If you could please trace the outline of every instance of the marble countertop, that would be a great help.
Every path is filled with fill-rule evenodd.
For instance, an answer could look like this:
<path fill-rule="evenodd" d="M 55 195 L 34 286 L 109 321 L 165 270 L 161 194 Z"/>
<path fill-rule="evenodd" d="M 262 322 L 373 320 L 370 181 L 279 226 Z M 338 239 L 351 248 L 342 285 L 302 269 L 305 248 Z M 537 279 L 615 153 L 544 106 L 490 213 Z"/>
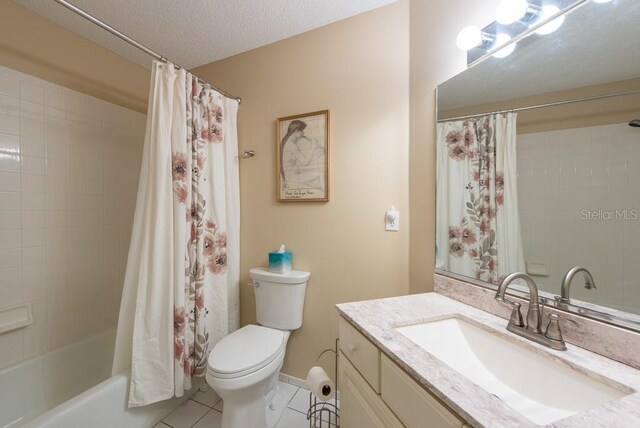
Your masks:
<path fill-rule="evenodd" d="M 551 360 L 555 360 L 589 376 L 598 378 L 616 388 L 623 386 L 634 392 L 620 399 L 558 421 L 548 426 L 563 427 L 640 427 L 640 371 L 581 348 L 567 344 L 567 351 L 555 351 L 506 331 L 506 320 L 436 293 L 427 293 L 375 300 L 338 304 L 337 308 L 340 314 L 418 382 L 454 410 L 469 424 L 475 427 L 533 427 L 538 426 L 468 379 L 395 330 L 397 326 L 408 325 L 451 316 L 462 316 L 491 329 L 497 334 Z"/>

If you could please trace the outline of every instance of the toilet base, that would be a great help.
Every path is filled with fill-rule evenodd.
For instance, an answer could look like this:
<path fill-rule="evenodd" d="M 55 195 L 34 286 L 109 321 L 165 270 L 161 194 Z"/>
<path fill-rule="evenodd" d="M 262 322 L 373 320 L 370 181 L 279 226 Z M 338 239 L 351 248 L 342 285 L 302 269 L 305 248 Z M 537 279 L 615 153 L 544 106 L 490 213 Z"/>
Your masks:
<path fill-rule="evenodd" d="M 273 396 L 269 401 L 269 405 L 266 406 L 267 422 L 267 428 L 273 428 L 276 426 L 288 404 L 288 401 L 283 389 L 279 385 L 277 381 L 278 377 L 276 377 L 275 387 L 272 391 L 274 392 Z"/>
<path fill-rule="evenodd" d="M 282 415 L 287 405 L 287 398 L 277 382 L 279 373 L 278 371 L 256 388 L 250 388 L 243 391 L 236 391 L 232 394 L 228 395 L 224 393 L 220 394 L 223 400 L 222 428 L 238 428 L 242 427 L 271 428 L 275 427 Z"/>

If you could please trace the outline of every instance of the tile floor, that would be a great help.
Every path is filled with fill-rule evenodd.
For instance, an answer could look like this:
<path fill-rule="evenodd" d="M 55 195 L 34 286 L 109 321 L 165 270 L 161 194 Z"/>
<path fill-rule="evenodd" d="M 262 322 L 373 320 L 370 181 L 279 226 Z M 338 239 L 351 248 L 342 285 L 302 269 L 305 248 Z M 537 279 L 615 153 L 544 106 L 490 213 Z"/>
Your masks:
<path fill-rule="evenodd" d="M 207 393 L 198 392 L 167 416 L 152 428 L 221 428 L 222 414 L 222 402 L 211 388 Z M 281 381 L 280 386 L 285 392 L 288 399 L 288 406 L 285 410 L 276 428 L 305 428 L 310 426 L 306 418 L 306 413 L 309 406 L 309 390 Z"/>

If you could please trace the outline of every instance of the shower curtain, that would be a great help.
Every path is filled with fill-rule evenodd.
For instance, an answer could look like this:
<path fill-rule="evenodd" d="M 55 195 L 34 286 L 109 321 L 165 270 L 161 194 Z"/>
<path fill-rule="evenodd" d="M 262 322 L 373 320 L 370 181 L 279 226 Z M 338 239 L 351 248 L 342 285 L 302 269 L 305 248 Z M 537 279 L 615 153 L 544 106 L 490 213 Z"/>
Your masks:
<path fill-rule="evenodd" d="M 516 142 L 516 114 L 494 115 L 457 121 L 437 123 L 437 156 L 438 178 L 437 188 L 436 263 L 437 268 L 489 282 L 497 283 L 510 272 L 525 270 L 519 217 L 517 187 Z"/>
<path fill-rule="evenodd" d="M 130 407 L 142 406 L 183 394 L 196 379 L 201 382 L 206 371 L 208 353 L 215 343 L 239 326 L 238 292 L 239 270 L 239 184 L 236 121 L 238 102 L 225 97 L 208 85 L 204 85 L 183 69 L 176 70 L 172 64 L 154 61 L 141 172 L 120 312 L 113 369 L 113 374 L 132 368 L 128 402 Z"/>

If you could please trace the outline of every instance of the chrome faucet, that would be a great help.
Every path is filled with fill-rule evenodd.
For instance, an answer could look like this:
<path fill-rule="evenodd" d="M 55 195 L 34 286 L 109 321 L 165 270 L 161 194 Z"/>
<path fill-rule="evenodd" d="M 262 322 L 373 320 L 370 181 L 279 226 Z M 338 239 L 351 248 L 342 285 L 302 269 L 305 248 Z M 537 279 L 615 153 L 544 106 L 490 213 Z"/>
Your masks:
<path fill-rule="evenodd" d="M 534 280 L 527 274 L 520 272 L 516 272 L 510 274 L 503 279 L 499 286 L 495 296 L 496 300 L 512 305 L 512 311 L 510 319 L 507 325 L 507 330 L 515 334 L 556 350 L 567 350 L 566 345 L 563 339 L 560 328 L 559 321 L 568 321 L 576 325 L 574 321 L 561 318 L 556 314 L 551 314 L 544 334 L 541 329 L 541 321 L 543 304 L 539 301 L 538 290 Z M 512 302 L 505 299 L 505 294 L 508 287 L 512 282 L 519 279 L 524 280 L 529 288 L 529 305 L 525 324 L 521 312 L 521 304 L 516 302 Z"/>
<path fill-rule="evenodd" d="M 585 280 L 585 289 L 597 289 L 595 282 L 592 275 L 586 268 L 577 266 L 569 270 L 565 275 L 562 281 L 561 286 L 561 296 L 557 300 L 564 303 L 570 303 L 570 286 L 572 281 L 574 277 L 577 273 L 582 272 L 584 276 Z"/>

